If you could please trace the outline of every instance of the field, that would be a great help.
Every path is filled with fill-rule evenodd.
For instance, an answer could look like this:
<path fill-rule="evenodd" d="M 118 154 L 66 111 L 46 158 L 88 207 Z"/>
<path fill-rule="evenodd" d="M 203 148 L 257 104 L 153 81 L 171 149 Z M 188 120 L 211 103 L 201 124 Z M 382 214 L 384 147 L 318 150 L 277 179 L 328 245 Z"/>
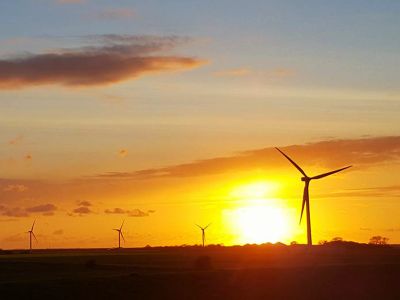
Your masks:
<path fill-rule="evenodd" d="M 124 249 L 35 250 L 31 254 L 20 251 L 3 251 L 0 255 L 0 299 L 111 299 L 115 298 L 148 299 L 400 299 L 400 247 L 374 246 L 345 244 L 337 245 L 314 246 L 311 250 L 304 246 L 265 245 L 261 246 L 226 247 L 212 246 L 204 248 L 196 247 L 179 247 Z"/>

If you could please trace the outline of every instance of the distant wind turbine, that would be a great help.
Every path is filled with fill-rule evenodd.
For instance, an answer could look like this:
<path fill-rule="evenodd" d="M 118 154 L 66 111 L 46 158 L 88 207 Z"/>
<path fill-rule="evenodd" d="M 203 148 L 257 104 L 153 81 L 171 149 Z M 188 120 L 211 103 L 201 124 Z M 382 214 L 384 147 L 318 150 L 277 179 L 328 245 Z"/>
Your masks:
<path fill-rule="evenodd" d="M 118 249 L 122 248 L 121 247 L 121 236 L 122 238 L 125 243 L 125 240 L 123 235 L 122 228 L 124 224 L 124 221 L 123 221 L 119 229 L 112 229 L 118 232 Z"/>
<path fill-rule="evenodd" d="M 35 219 L 32 225 L 31 230 L 30 230 L 26 233 L 29 233 L 29 238 L 30 252 L 32 249 L 32 235 L 36 241 L 37 243 L 37 239 L 33 231 L 36 220 Z"/>
<path fill-rule="evenodd" d="M 331 175 L 349 168 L 352 166 L 349 166 L 325 173 L 311 177 L 307 176 L 305 172 L 288 156 L 280 150 L 281 149 L 276 148 L 279 152 L 289 160 L 303 176 L 301 180 L 305 182 L 305 185 L 303 195 L 302 206 L 300 218 L 300 224 L 302 219 L 304 209 L 306 206 L 307 222 L 307 241 L 309 246 L 313 245 L 312 244 L 311 225 L 310 209 L 309 192 L 309 185 L 311 180 L 318 179 Z"/>
<path fill-rule="evenodd" d="M 197 226 L 201 229 L 202 233 L 202 245 L 204 248 L 205 244 L 205 231 L 211 224 L 210 222 L 207 226 L 203 227 L 197 224 L 195 225 Z"/>

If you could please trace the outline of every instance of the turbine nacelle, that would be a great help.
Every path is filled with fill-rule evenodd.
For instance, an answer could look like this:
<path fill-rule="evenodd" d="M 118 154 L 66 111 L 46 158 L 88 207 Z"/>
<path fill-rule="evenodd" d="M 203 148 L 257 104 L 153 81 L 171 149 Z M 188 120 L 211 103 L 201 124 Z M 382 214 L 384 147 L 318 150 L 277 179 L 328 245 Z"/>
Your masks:
<path fill-rule="evenodd" d="M 311 180 L 311 178 L 307 177 L 301 177 L 301 181 L 306 182 Z"/>

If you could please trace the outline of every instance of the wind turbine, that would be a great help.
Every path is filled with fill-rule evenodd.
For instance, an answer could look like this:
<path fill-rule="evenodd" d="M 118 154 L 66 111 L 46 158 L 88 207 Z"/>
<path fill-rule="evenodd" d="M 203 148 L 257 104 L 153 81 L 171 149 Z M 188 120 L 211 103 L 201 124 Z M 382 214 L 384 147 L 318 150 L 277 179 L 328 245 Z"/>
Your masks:
<path fill-rule="evenodd" d="M 29 233 L 29 238 L 30 252 L 32 249 L 32 235 L 37 242 L 37 239 L 33 231 L 36 220 L 35 219 L 32 225 L 31 230 L 30 230 L 26 233 Z"/>
<path fill-rule="evenodd" d="M 205 231 L 211 224 L 210 222 L 207 226 L 203 227 L 197 224 L 195 225 L 197 226 L 201 229 L 202 233 L 202 247 L 206 246 L 205 245 Z"/>
<path fill-rule="evenodd" d="M 276 148 L 279 152 L 289 160 L 303 176 L 300 180 L 305 182 L 305 185 L 303 195 L 302 206 L 300 218 L 300 224 L 301 222 L 305 206 L 306 207 L 307 223 L 307 241 L 309 246 L 312 246 L 311 223 L 310 211 L 309 190 L 309 185 L 311 180 L 324 178 L 324 177 L 337 173 L 346 169 L 350 168 L 351 166 L 344 167 L 336 170 L 318 175 L 311 177 L 307 176 L 303 169 L 301 169 L 299 165 L 295 163 L 292 159 L 280 150 L 281 149 Z"/>
<path fill-rule="evenodd" d="M 122 232 L 122 228 L 124 224 L 124 221 L 123 221 L 119 229 L 112 229 L 118 232 L 118 249 L 122 248 L 121 247 L 121 236 L 122 238 L 125 243 L 125 240 Z"/>

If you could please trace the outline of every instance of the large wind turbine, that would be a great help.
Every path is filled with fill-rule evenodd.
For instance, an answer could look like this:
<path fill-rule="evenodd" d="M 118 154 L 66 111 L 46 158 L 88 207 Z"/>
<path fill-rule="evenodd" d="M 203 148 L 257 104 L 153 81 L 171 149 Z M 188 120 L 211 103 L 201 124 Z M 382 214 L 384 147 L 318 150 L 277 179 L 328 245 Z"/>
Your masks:
<path fill-rule="evenodd" d="M 204 248 L 205 244 L 205 231 L 211 224 L 210 222 L 207 226 L 203 227 L 197 224 L 195 225 L 197 226 L 201 229 L 202 233 L 202 245 Z"/>
<path fill-rule="evenodd" d="M 32 225 L 31 230 L 30 230 L 26 233 L 29 233 L 29 238 L 30 252 L 32 249 L 32 235 L 37 242 L 37 239 L 33 231 L 36 220 L 35 219 Z"/>
<path fill-rule="evenodd" d="M 116 229 L 112 229 L 118 232 L 118 249 L 122 248 L 121 247 L 121 236 L 124 242 L 125 242 L 124 236 L 123 235 L 122 228 L 124 224 L 124 221 L 123 221 L 119 229 L 118 228 Z"/>
<path fill-rule="evenodd" d="M 292 159 L 280 150 L 281 149 L 276 148 L 279 152 L 289 160 L 303 176 L 301 180 L 305 182 L 305 185 L 303 195 L 302 206 L 300 218 L 300 224 L 302 219 L 304 209 L 306 206 L 307 224 L 307 241 L 309 246 L 312 246 L 311 223 L 310 211 L 309 190 L 309 185 L 311 180 L 318 179 L 331 175 L 349 168 L 352 166 L 349 166 L 325 173 L 311 177 L 307 176 L 305 172 L 301 169 L 299 165 L 295 163 Z"/>

